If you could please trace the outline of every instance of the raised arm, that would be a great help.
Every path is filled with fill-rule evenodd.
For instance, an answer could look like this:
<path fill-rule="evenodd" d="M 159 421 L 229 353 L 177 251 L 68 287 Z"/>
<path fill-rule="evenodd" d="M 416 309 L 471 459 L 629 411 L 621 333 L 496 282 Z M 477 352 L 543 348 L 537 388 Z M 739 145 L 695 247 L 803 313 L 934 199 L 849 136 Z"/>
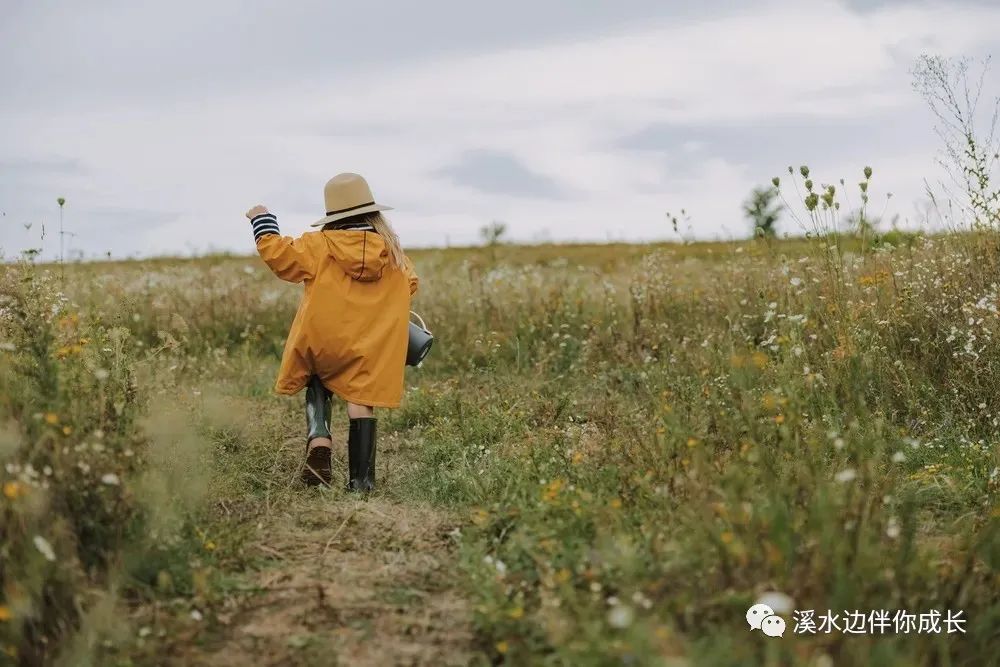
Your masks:
<path fill-rule="evenodd" d="M 315 259 L 302 239 L 281 236 L 276 217 L 263 206 L 256 206 L 245 214 L 250 219 L 258 252 L 264 261 L 276 276 L 288 282 L 296 283 L 313 278 L 315 274 Z"/>

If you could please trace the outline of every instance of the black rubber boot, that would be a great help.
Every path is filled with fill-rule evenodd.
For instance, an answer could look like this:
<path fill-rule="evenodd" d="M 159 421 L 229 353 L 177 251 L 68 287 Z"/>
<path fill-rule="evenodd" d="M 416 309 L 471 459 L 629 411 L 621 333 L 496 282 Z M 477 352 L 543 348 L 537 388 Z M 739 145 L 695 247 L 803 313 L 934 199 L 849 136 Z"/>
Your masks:
<path fill-rule="evenodd" d="M 330 393 L 322 384 L 318 376 L 312 375 L 306 389 L 306 419 L 307 425 L 306 462 L 301 474 L 302 481 L 308 485 L 330 484 L 332 477 L 331 448 L 324 446 L 309 448 L 309 443 L 316 438 L 331 438 L 329 423 L 331 416 L 331 407 Z"/>
<path fill-rule="evenodd" d="M 349 472 L 349 482 L 346 489 L 352 491 L 369 492 L 374 490 L 375 484 L 376 432 L 377 420 L 372 417 L 350 419 L 348 446 Z"/>

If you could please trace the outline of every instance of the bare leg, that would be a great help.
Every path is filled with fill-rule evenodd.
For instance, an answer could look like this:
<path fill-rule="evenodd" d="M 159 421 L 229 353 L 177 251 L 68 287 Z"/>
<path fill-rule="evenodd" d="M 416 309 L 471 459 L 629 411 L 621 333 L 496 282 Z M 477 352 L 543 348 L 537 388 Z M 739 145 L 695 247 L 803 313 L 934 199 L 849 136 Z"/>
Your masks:
<path fill-rule="evenodd" d="M 360 405 L 349 402 L 347 404 L 347 410 L 349 418 L 353 419 L 358 418 L 370 418 L 374 416 L 374 411 L 372 407 Z"/>

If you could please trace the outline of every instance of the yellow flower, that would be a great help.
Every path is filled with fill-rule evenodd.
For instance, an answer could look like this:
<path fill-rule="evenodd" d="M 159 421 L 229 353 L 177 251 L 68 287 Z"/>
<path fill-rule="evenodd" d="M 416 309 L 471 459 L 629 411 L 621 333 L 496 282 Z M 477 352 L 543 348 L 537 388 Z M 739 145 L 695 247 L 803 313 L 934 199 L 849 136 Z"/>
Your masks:
<path fill-rule="evenodd" d="M 509 617 L 515 620 L 521 619 L 524 615 L 524 611 L 522 607 L 519 606 L 512 609 L 508 612 Z"/>
<path fill-rule="evenodd" d="M 699 443 L 698 439 L 694 438 L 695 437 L 692 437 L 688 438 L 687 443 L 686 443 L 688 447 L 694 447 L 698 445 Z"/>
<path fill-rule="evenodd" d="M 46 413 L 44 418 L 47 423 L 51 425 L 57 424 L 59 420 L 57 414 L 50 412 Z"/>
<path fill-rule="evenodd" d="M 783 423 L 785 419 L 784 415 L 775 415 L 774 421 L 775 419 L 776 424 L 780 424 L 779 425 Z"/>
<path fill-rule="evenodd" d="M 22 494 L 22 489 L 20 483 L 16 481 L 9 481 L 3 484 L 3 493 L 8 499 L 13 500 L 17 499 L 18 496 Z"/>
<path fill-rule="evenodd" d="M 208 551 L 214 551 L 217 547 L 215 543 L 210 540 L 204 543 L 204 548 Z"/>
<path fill-rule="evenodd" d="M 564 481 L 557 478 L 546 485 L 546 487 L 543 493 L 543 499 L 547 502 L 554 502 L 564 485 Z"/>
<path fill-rule="evenodd" d="M 726 531 L 720 534 L 720 538 L 723 543 L 728 545 L 733 542 L 734 538 L 734 534 L 730 531 Z"/>
<path fill-rule="evenodd" d="M 760 351 L 755 351 L 751 356 L 751 360 L 754 366 L 759 369 L 763 369 L 767 366 L 768 360 L 767 355 Z"/>
<path fill-rule="evenodd" d="M 8 607 L 4 605 L 0 605 L 0 622 L 4 622 L 9 621 L 12 617 L 11 611 Z"/>
<path fill-rule="evenodd" d="M 485 510 L 481 508 L 478 508 L 472 511 L 471 519 L 474 524 L 478 526 L 484 526 L 488 521 L 489 517 L 489 513 Z"/>
<path fill-rule="evenodd" d="M 558 583 L 565 583 L 569 581 L 571 577 L 571 572 L 566 568 L 562 568 L 556 572 L 555 578 Z"/>
<path fill-rule="evenodd" d="M 611 500 L 609 504 L 612 509 L 620 509 L 622 506 L 622 502 L 619 498 L 615 498 Z"/>
<path fill-rule="evenodd" d="M 498 653 L 502 654 L 506 654 L 509 648 L 507 641 L 500 641 L 495 644 L 495 647 Z"/>
<path fill-rule="evenodd" d="M 582 462 L 585 457 L 582 451 L 575 451 L 570 461 L 574 464 L 578 464 Z"/>
<path fill-rule="evenodd" d="M 66 425 L 67 426 L 63 426 L 62 430 L 63 434 L 67 436 L 71 434 L 73 429 L 70 426 Z"/>

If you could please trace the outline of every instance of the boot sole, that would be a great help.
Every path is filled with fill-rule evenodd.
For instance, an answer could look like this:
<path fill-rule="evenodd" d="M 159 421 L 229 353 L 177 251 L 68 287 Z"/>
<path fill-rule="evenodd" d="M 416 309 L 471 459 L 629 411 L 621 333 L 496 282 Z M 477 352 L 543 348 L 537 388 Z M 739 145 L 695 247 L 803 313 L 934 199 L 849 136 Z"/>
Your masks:
<path fill-rule="evenodd" d="M 328 447 L 315 447 L 308 452 L 305 464 L 301 476 L 302 481 L 308 486 L 331 485 L 332 475 L 331 449 Z"/>

